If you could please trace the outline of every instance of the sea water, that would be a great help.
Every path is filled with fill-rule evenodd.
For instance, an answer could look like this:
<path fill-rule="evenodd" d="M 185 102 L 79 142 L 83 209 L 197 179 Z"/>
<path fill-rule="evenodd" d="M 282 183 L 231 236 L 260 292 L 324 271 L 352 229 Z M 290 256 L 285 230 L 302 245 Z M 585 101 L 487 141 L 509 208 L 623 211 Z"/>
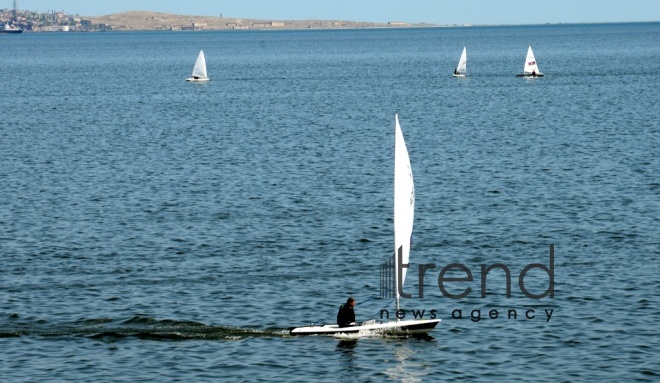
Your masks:
<path fill-rule="evenodd" d="M 0 37 L 2 77 L 0 99 L 0 374 L 5 382 L 62 381 L 500 381 L 656 381 L 660 291 L 660 96 L 660 23 L 369 30 L 67 33 L 31 33 Z M 405 320 L 423 312 L 443 320 L 429 337 L 336 339 L 332 337 L 289 337 L 287 327 L 312 323 L 332 323 L 339 305 L 353 295 L 358 321 L 396 315 L 390 299 L 379 299 L 379 265 L 393 253 L 392 217 L 394 114 L 398 113 L 410 155 L 415 182 L 416 211 L 408 278 L 403 289 L 413 297 L 401 300 Z M 473 281 L 443 284 L 448 294 L 470 293 L 458 300 L 444 294 L 438 282 L 442 268 L 458 263 L 473 274 Z M 205 50 L 210 83 L 186 83 L 199 50 Z M 545 78 L 518 79 L 530 44 Z M 464 45 L 468 55 L 466 80 L 451 77 Z M 500 263 L 510 270 L 509 284 L 502 268 L 491 269 L 482 295 L 481 267 Z M 522 285 L 533 294 L 553 293 L 537 300 L 521 291 L 520 274 L 530 264 L 544 265 L 553 275 L 537 265 L 524 276 Z M 418 267 L 434 263 L 420 282 Z M 467 276 L 455 267 L 446 275 Z M 550 245 L 554 250 L 554 264 L 550 270 Z"/>

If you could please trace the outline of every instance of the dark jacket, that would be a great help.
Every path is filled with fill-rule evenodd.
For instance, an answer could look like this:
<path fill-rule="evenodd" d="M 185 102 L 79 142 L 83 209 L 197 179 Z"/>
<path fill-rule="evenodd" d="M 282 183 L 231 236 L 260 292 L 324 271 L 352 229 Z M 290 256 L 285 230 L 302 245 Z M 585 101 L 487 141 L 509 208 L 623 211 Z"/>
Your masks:
<path fill-rule="evenodd" d="M 337 324 L 341 327 L 346 327 L 350 326 L 350 323 L 355 322 L 355 314 L 353 309 L 350 305 L 346 304 L 342 304 L 338 312 L 337 317 Z"/>

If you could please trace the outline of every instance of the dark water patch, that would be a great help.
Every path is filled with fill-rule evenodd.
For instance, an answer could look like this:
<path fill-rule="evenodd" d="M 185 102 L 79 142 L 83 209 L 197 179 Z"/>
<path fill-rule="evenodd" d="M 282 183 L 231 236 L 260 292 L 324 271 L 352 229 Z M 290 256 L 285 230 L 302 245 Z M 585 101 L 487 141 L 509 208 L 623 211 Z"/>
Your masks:
<path fill-rule="evenodd" d="M 4 332 L 0 331 L 0 338 L 7 338 L 20 337 L 22 334 L 18 332 Z"/>
<path fill-rule="evenodd" d="M 85 326 L 90 326 L 104 324 L 113 322 L 114 320 L 110 318 L 93 318 L 91 319 L 79 319 L 81 320 L 74 322 L 77 324 Z"/>

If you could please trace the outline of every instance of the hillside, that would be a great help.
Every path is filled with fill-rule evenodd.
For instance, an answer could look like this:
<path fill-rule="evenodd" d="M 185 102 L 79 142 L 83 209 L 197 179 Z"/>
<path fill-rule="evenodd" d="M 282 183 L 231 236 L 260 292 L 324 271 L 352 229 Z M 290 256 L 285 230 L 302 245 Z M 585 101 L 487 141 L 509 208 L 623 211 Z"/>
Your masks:
<path fill-rule="evenodd" d="M 218 30 L 241 29 L 330 29 L 353 28 L 378 28 L 435 26 L 431 24 L 409 24 L 400 22 L 378 23 L 330 20 L 275 20 L 241 19 L 222 17 L 179 15 L 146 11 L 131 11 L 122 13 L 95 17 L 84 17 L 98 26 L 104 24 L 114 30 Z"/>

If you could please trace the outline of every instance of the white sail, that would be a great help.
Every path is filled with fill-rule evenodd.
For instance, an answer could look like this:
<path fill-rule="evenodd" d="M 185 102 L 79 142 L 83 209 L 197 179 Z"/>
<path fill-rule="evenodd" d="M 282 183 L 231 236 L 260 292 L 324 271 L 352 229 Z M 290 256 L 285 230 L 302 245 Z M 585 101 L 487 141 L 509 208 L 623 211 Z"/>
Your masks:
<path fill-rule="evenodd" d="M 524 67 L 523 73 L 525 74 L 529 74 L 533 73 L 540 74 L 540 72 L 535 59 L 531 46 L 529 46 Z"/>
<path fill-rule="evenodd" d="M 192 73 L 193 78 L 197 77 L 203 79 L 208 77 L 207 72 L 205 58 L 204 54 L 202 50 L 201 49 L 198 56 L 194 67 Z"/>
<path fill-rule="evenodd" d="M 465 46 L 460 57 L 456 71 L 457 74 L 464 75 L 466 74 L 466 60 L 467 62 L 466 55 L 466 48 Z"/>
<path fill-rule="evenodd" d="M 394 223 L 395 261 L 395 283 L 397 302 L 397 307 L 400 294 L 398 286 L 403 286 L 406 276 L 406 268 L 401 267 L 401 275 L 399 275 L 399 254 L 401 254 L 401 263 L 407 266 L 409 258 L 414 215 L 414 205 L 415 199 L 413 177 L 408 153 L 398 119 L 398 115 L 395 115 L 395 142 L 394 187 Z"/>

